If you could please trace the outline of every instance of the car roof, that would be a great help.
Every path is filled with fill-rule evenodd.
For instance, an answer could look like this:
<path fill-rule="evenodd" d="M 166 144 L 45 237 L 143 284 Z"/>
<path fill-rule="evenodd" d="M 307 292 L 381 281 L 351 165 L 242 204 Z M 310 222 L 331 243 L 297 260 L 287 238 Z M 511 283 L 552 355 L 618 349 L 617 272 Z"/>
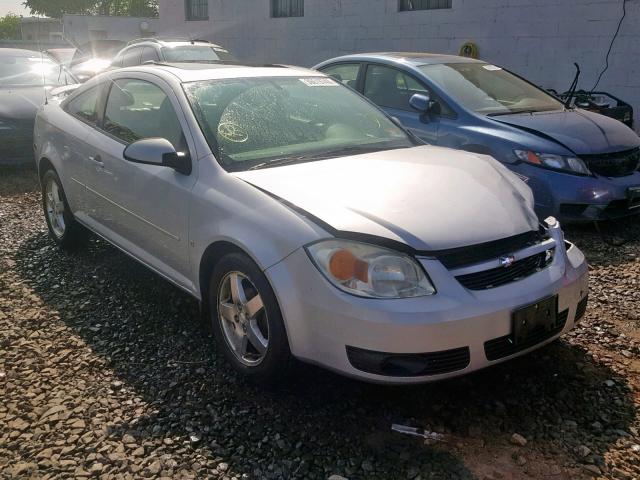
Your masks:
<path fill-rule="evenodd" d="M 207 46 L 217 48 L 223 48 L 223 47 L 205 40 L 199 40 L 195 39 L 193 40 L 181 38 L 182 39 L 144 38 L 133 40 L 127 43 L 127 47 L 146 45 L 171 46 Z"/>
<path fill-rule="evenodd" d="M 322 76 L 324 75 L 314 70 L 298 67 L 293 67 L 281 65 L 252 65 L 229 62 L 217 62 L 213 63 L 153 63 L 123 68 L 115 71 L 131 71 L 156 73 L 160 71 L 173 75 L 182 83 L 197 81 L 220 79 L 239 78 L 282 77 L 295 77 Z"/>
<path fill-rule="evenodd" d="M 338 61 L 346 61 L 350 60 L 365 61 L 371 61 L 382 60 L 409 63 L 416 66 L 434 64 L 459 63 L 486 63 L 482 61 L 466 57 L 452 55 L 438 54 L 422 52 L 374 52 L 370 53 L 362 53 L 343 56 L 335 58 L 323 63 L 332 63 Z"/>

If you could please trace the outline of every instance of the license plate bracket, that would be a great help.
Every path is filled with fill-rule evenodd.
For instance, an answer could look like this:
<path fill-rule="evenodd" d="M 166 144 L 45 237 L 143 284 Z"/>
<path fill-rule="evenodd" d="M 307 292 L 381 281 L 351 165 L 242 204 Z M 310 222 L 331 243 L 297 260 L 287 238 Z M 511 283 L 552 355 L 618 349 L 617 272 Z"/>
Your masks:
<path fill-rule="evenodd" d="M 558 296 L 544 298 L 533 304 L 521 308 L 513 312 L 512 317 L 512 338 L 515 345 L 524 343 L 531 335 L 534 331 L 542 329 L 547 332 L 551 331 L 556 327 L 558 307 Z"/>

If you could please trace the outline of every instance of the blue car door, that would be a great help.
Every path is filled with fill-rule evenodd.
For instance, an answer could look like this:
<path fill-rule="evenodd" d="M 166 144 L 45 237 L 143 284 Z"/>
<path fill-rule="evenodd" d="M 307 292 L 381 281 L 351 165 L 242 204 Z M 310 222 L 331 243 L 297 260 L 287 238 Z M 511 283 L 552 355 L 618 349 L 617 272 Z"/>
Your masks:
<path fill-rule="evenodd" d="M 369 64 L 366 69 L 363 88 L 363 94 L 369 99 L 385 110 L 388 114 L 398 119 L 402 124 L 416 135 L 428 143 L 437 145 L 440 115 L 425 114 L 418 112 L 410 106 L 409 99 L 416 93 L 432 95 L 429 89 L 420 81 L 411 75 L 396 68 L 385 65 Z"/>

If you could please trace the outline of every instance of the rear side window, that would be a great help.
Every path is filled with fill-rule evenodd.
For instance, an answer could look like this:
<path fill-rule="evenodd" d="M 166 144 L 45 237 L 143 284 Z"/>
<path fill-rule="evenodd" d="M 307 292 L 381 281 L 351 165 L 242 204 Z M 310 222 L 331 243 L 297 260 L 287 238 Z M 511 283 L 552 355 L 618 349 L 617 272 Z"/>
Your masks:
<path fill-rule="evenodd" d="M 99 92 L 99 87 L 94 87 L 89 90 L 79 95 L 66 104 L 66 111 L 72 115 L 73 115 L 88 123 L 95 124 L 97 121 L 97 108 Z"/>
<path fill-rule="evenodd" d="M 140 59 L 142 51 L 142 48 L 133 48 L 125 52 L 124 51 L 122 62 L 122 67 L 135 66 L 140 64 Z"/>
<path fill-rule="evenodd" d="M 360 64 L 356 63 L 351 64 L 342 64 L 334 65 L 321 69 L 321 71 L 348 86 L 355 89 L 360 68 Z"/>
<path fill-rule="evenodd" d="M 168 97 L 158 86 L 146 81 L 134 79 L 124 79 L 113 82 L 106 105 L 103 129 L 110 134 L 128 144 L 140 139 L 158 137 L 168 139 L 177 150 L 182 150 L 184 145 L 184 139 L 178 118 Z"/>
<path fill-rule="evenodd" d="M 156 62 L 160 60 L 160 59 L 157 52 L 154 48 L 150 47 L 144 47 L 140 61 L 141 65 L 142 64 L 149 61 L 154 61 Z"/>

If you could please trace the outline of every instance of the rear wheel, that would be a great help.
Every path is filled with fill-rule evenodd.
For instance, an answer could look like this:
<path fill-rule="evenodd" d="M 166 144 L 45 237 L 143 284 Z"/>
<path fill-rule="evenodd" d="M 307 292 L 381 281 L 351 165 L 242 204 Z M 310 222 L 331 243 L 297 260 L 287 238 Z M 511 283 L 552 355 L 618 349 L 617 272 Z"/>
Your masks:
<path fill-rule="evenodd" d="M 288 372 L 291 362 L 291 356 L 282 316 L 273 291 L 266 277 L 248 256 L 234 252 L 223 257 L 215 267 L 211 278 L 209 295 L 211 320 L 218 346 L 222 349 L 227 359 L 235 369 L 250 379 L 263 383 L 274 383 L 284 378 Z"/>
<path fill-rule="evenodd" d="M 51 237 L 60 247 L 66 250 L 73 250 L 80 246 L 82 242 L 86 237 L 86 232 L 82 226 L 77 223 L 70 209 L 60 180 L 55 170 L 49 169 L 44 174 L 41 181 L 42 191 L 42 204 L 48 229 Z"/>

